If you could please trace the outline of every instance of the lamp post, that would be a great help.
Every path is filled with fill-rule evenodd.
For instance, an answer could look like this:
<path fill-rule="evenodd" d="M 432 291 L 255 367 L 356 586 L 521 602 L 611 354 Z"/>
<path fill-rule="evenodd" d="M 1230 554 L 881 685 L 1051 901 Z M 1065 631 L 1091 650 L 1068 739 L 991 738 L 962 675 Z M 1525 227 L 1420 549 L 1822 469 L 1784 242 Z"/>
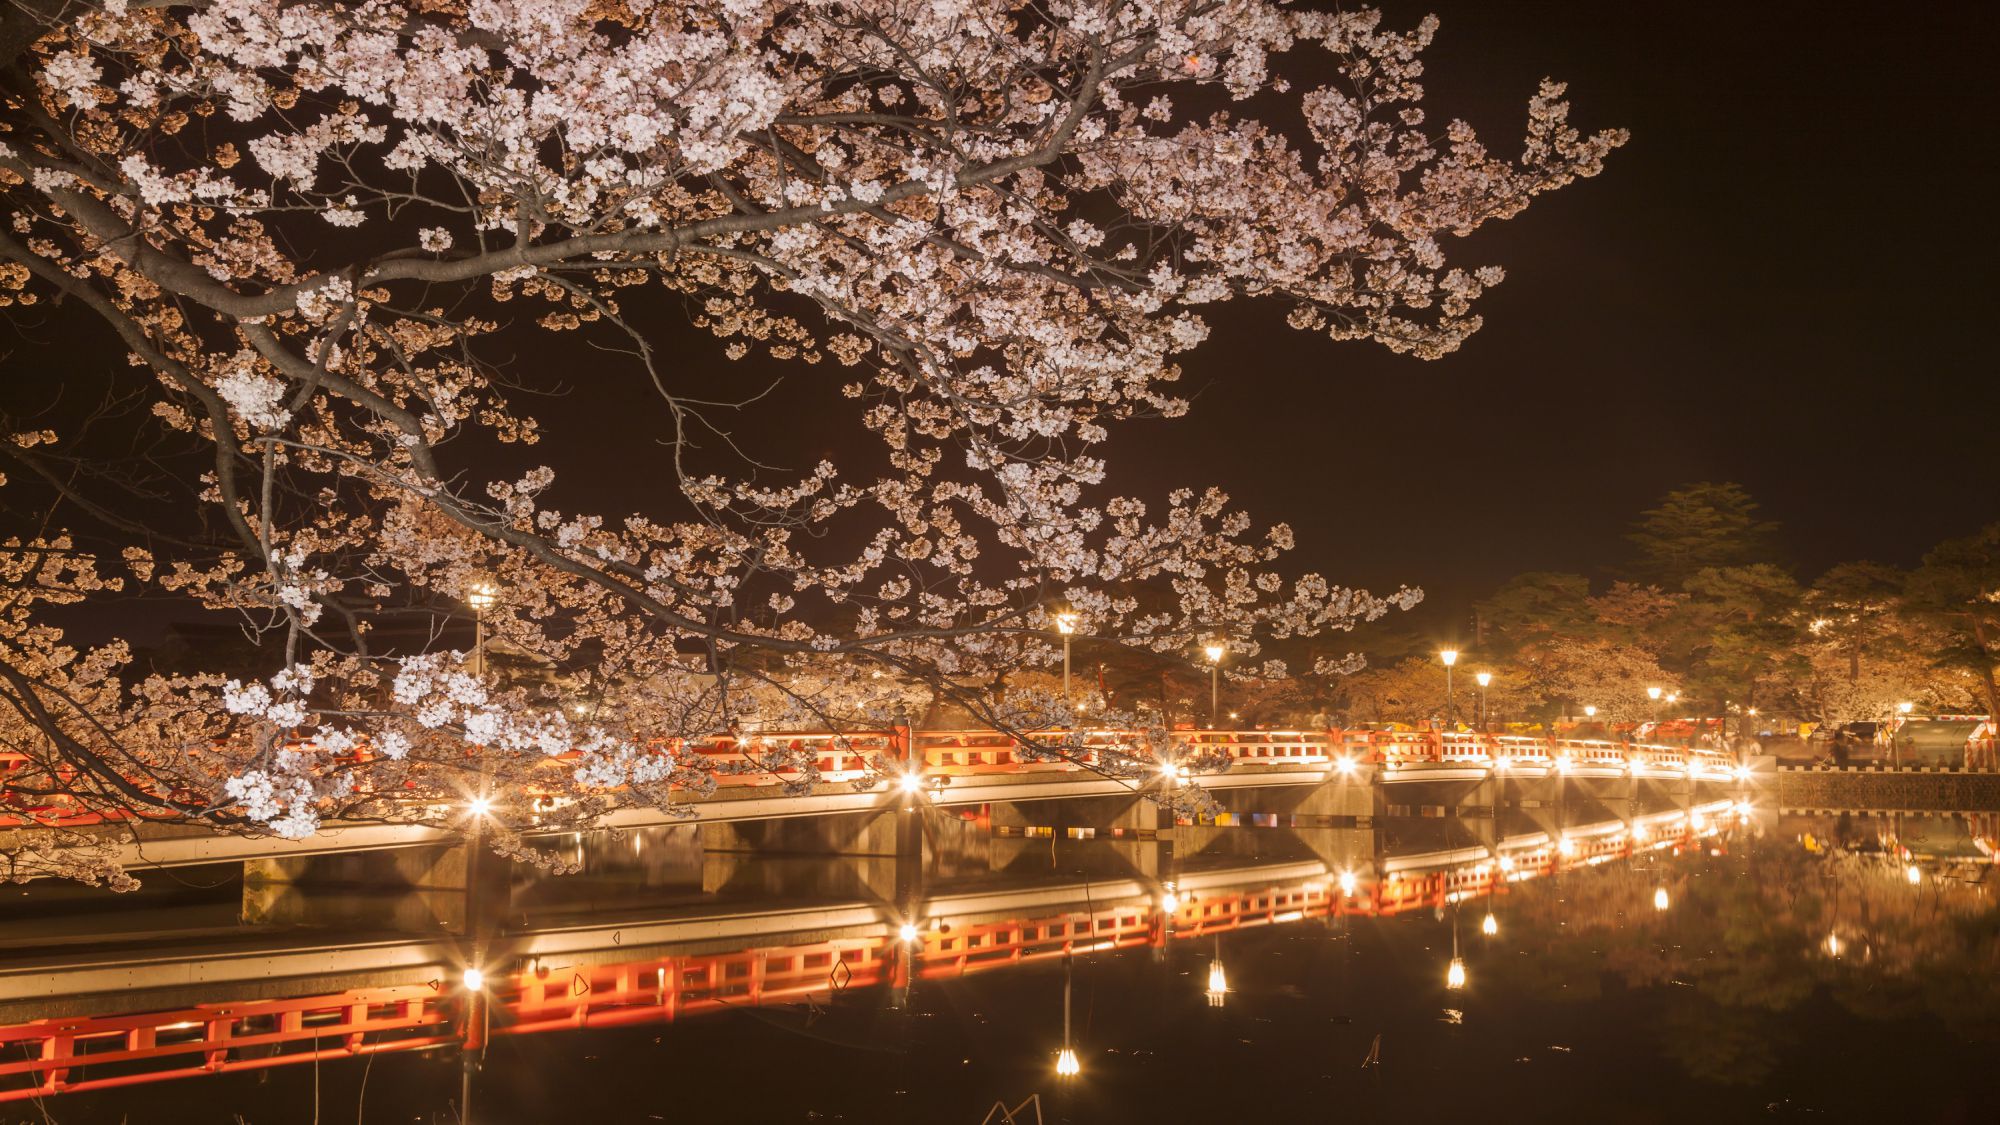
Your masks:
<path fill-rule="evenodd" d="M 1456 649 L 1441 650 L 1439 656 L 1446 669 L 1447 703 L 1446 723 L 1448 727 L 1455 725 L 1455 714 L 1452 679 L 1452 670 L 1459 655 Z"/>
<path fill-rule="evenodd" d="M 1475 679 L 1479 689 L 1478 693 L 1476 721 L 1481 731 L 1487 728 L 1486 700 L 1486 690 L 1493 678 L 1491 671 L 1481 671 L 1476 674 Z"/>
<path fill-rule="evenodd" d="M 1204 646 L 1204 652 L 1211 665 L 1211 730 L 1216 727 L 1219 714 L 1219 664 L 1228 649 L 1221 641 L 1212 641 Z"/>
<path fill-rule="evenodd" d="M 482 679 L 485 671 L 484 648 L 484 630 L 483 621 L 485 612 L 498 602 L 498 590 L 489 583 L 482 582 L 473 586 L 466 599 L 475 611 L 475 644 L 473 656 L 473 674 Z"/>
<path fill-rule="evenodd" d="M 1071 697 L 1071 637 L 1077 624 L 1077 615 L 1072 612 L 1062 612 L 1055 615 L 1055 623 L 1058 631 L 1062 637 L 1063 650 L 1062 693 L 1065 704 L 1069 704 Z"/>

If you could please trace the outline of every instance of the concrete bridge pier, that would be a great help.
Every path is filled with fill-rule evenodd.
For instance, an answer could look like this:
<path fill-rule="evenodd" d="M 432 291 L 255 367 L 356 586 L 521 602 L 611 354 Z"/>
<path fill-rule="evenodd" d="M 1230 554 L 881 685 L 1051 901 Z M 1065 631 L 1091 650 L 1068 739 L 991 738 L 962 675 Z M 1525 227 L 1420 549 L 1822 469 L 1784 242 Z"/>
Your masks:
<path fill-rule="evenodd" d="M 421 933 L 461 929 L 465 926 L 470 852 L 467 844 L 341 854 L 269 857 L 244 860 L 240 919 L 247 925 L 361 923 L 386 930 Z"/>
<path fill-rule="evenodd" d="M 1153 846 L 1164 825 L 1171 830 L 1171 813 L 1150 796 L 1140 791 L 1101 797 L 1076 798 L 1060 801 L 995 802 L 985 807 L 987 817 L 994 830 L 1015 830 L 1004 835 L 996 831 L 991 838 L 991 861 L 996 870 L 1035 863 L 1052 854 L 1051 839 L 1069 840 L 1076 829 L 1079 839 L 1092 839 L 1123 857 L 1136 875 L 1157 880 L 1163 870 L 1160 848 Z"/>
<path fill-rule="evenodd" d="M 903 849 L 902 820 L 907 819 L 899 806 L 859 813 L 756 821 L 700 822 L 697 831 L 701 860 L 703 893 L 711 894 L 748 885 L 780 894 L 792 872 L 782 865 L 761 861 L 786 858 L 840 856 L 850 860 L 841 869 L 857 877 L 862 888 L 885 901 L 893 901 L 896 884 L 896 862 Z M 920 863 L 924 856 L 921 834 L 914 843 Z"/>

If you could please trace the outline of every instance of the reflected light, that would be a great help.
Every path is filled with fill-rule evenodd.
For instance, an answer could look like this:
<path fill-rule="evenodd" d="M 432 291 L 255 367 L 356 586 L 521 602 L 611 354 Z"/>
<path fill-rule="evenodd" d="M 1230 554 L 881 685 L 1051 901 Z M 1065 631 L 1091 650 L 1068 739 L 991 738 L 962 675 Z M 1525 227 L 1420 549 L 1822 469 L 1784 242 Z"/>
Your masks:
<path fill-rule="evenodd" d="M 1666 911 L 1670 905 L 1670 898 L 1668 890 L 1662 886 L 1653 891 L 1653 906 L 1656 911 Z"/>
<path fill-rule="evenodd" d="M 476 967 L 468 967 L 463 971 L 462 978 L 463 986 L 469 991 L 481 991 L 484 986 L 484 978 L 483 971 Z"/>
<path fill-rule="evenodd" d="M 1059 1052 L 1056 1064 L 1056 1071 L 1058 1075 L 1065 1078 L 1074 1077 L 1080 1073 L 1080 1062 L 1073 1048 L 1065 1046 Z"/>
<path fill-rule="evenodd" d="M 1211 1006 L 1221 1007 L 1228 988 L 1223 963 L 1218 959 L 1212 961 L 1209 969 L 1206 995 Z"/>
<path fill-rule="evenodd" d="M 1496 917 L 1489 911 L 1484 917 L 1481 927 L 1482 933 L 1488 936 L 1498 935 L 1498 925 Z"/>
<path fill-rule="evenodd" d="M 1447 987 L 1454 990 L 1463 988 L 1467 980 L 1466 969 L 1462 958 L 1453 958 L 1448 968 L 1446 980 Z"/>
<path fill-rule="evenodd" d="M 1829 933 L 1825 941 L 1825 948 L 1830 956 L 1839 957 L 1843 951 L 1844 944 L 1835 933 Z"/>
<path fill-rule="evenodd" d="M 1904 873 L 1906 881 L 1911 885 L 1920 885 L 1922 878 L 1922 873 L 1919 867 L 1913 863 L 1905 866 Z"/>

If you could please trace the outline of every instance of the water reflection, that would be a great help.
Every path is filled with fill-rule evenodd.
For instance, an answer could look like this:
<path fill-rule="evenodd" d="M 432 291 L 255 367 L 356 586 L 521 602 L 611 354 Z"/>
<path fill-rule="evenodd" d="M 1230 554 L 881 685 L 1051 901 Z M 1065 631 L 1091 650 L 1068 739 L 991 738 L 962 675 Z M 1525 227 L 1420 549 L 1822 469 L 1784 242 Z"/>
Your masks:
<path fill-rule="evenodd" d="M 0 1091 L 63 1091 L 61 1121 L 215 1119 L 147 1100 L 154 1081 L 211 1074 L 204 1102 L 257 1121 L 298 1119 L 313 1086 L 366 1102 L 381 1119 L 455 1121 L 470 1094 L 474 1121 L 646 1120 L 667 1067 L 712 1120 L 965 1120 L 1038 1094 L 1055 1120 L 1180 1119 L 1241 1111 L 1240 1098 L 1210 1093 L 1204 1074 L 1224 1072 L 1276 1112 L 1346 1102 L 1411 1115 L 1394 1091 L 1452 1076 L 1568 1114 L 1635 1107 L 1579 1065 L 1659 1083 L 1678 1075 L 1700 1081 L 1643 1108 L 1815 1108 L 1837 1116 L 1886 1092 L 1864 1082 L 1888 1058 L 1931 1081 L 1894 1104 L 1931 1112 L 1970 1088 L 1950 1070 L 1995 1041 L 2000 933 L 1990 893 L 1993 817 L 1779 816 L 1707 787 L 1695 794 L 1440 806 L 1381 816 L 1298 813 L 1306 803 L 1278 791 L 1243 796 L 1229 824 L 1162 824 L 1153 806 L 1097 799 L 729 824 L 688 824 L 554 841 L 581 871 L 554 879 L 519 865 L 469 868 L 454 849 L 321 857 L 232 871 L 186 868 L 106 912 L 100 896 L 37 883 L 0 917 Z M 1875 1045 L 1869 1067 L 1823 1073 L 1860 1044 Z"/>

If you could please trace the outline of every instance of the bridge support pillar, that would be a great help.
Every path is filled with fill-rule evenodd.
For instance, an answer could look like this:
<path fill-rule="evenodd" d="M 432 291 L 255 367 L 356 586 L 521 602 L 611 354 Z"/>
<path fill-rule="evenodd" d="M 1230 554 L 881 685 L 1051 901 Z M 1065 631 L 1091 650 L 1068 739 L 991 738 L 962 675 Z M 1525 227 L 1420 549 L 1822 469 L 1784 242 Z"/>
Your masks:
<path fill-rule="evenodd" d="M 459 928 L 464 922 L 464 896 L 468 874 L 468 849 L 462 845 L 421 847 L 331 855 L 258 858 L 244 861 L 240 917 L 245 924 L 316 924 L 330 920 L 361 921 L 392 931 L 420 932 Z"/>

